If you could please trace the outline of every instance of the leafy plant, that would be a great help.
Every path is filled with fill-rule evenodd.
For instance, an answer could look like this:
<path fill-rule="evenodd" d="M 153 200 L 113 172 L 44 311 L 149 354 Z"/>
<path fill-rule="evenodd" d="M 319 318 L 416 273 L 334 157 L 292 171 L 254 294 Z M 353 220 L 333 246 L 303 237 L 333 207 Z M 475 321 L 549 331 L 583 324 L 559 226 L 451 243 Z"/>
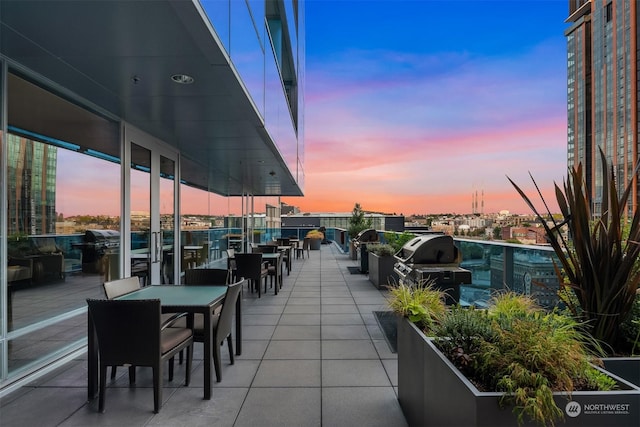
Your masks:
<path fill-rule="evenodd" d="M 438 324 L 430 330 L 438 347 L 465 375 L 481 389 L 504 392 L 500 400 L 501 404 L 511 404 L 520 424 L 527 418 L 540 424 L 551 425 L 563 418 L 563 411 L 557 407 L 553 398 L 553 391 L 562 391 L 570 393 L 576 389 L 585 390 L 609 390 L 615 387 L 615 382 L 592 365 L 593 356 L 585 344 L 588 340 L 577 321 L 558 312 L 547 313 L 529 297 L 511 292 L 498 295 L 492 299 L 488 310 L 453 307 L 439 318 Z"/>
<path fill-rule="evenodd" d="M 311 231 L 307 232 L 306 237 L 312 239 L 324 239 L 324 233 L 318 230 L 309 230 Z"/>
<path fill-rule="evenodd" d="M 392 311 L 402 316 L 404 316 L 424 330 L 429 331 L 438 323 L 446 311 L 445 296 L 443 292 L 433 288 L 433 282 L 427 282 L 420 286 L 412 287 L 402 283 L 389 286 L 389 291 L 388 304 Z"/>
<path fill-rule="evenodd" d="M 640 355 L 640 292 L 638 292 L 629 315 L 625 321 L 620 325 L 621 338 L 626 346 L 624 349 L 631 355 Z"/>
<path fill-rule="evenodd" d="M 399 234 L 391 232 L 384 232 L 384 240 L 394 248 L 394 253 L 396 253 L 402 249 L 402 248 L 407 242 L 416 237 L 416 235 L 412 233 L 406 231 Z"/>
<path fill-rule="evenodd" d="M 367 251 L 373 253 L 378 256 L 392 256 L 397 252 L 393 249 L 395 248 L 389 244 L 374 243 L 372 244 L 367 244 Z"/>
<path fill-rule="evenodd" d="M 559 296 L 574 315 L 587 326 L 591 336 L 605 344 L 609 353 L 615 354 L 620 345 L 620 326 L 628 316 L 632 308 L 640 280 L 637 261 L 640 250 L 640 210 L 636 209 L 629 221 L 627 205 L 633 186 L 630 181 L 619 196 L 613 166 L 608 165 L 604 152 L 600 150 L 602 185 L 602 196 L 599 210 L 592 211 L 593 201 L 585 183 L 582 163 L 570 170 L 562 189 L 555 183 L 555 194 L 563 219 L 560 223 L 552 216 L 535 180 L 531 178 L 546 209 L 544 213 L 535 208 L 530 198 L 512 180 L 508 179 L 531 209 L 545 230 L 546 236 L 558 259 L 558 264 L 554 259 L 554 268 L 560 284 Z M 565 237 L 559 230 L 566 224 L 570 238 Z M 637 176 L 640 162 L 631 175 Z"/>

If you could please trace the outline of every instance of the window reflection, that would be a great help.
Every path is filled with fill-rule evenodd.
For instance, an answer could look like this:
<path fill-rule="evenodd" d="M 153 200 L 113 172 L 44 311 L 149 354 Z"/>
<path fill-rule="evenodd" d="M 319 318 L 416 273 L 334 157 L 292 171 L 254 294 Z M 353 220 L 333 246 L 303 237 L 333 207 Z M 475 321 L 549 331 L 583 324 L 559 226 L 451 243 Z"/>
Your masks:
<path fill-rule="evenodd" d="M 86 317 L 75 312 L 86 307 L 86 298 L 104 298 L 103 282 L 119 275 L 120 192 L 119 125 L 73 104 L 12 73 L 8 78 L 8 133 L 4 142 L 7 147 L 7 179 L 5 184 L 8 197 L 6 209 L 7 223 L 7 330 L 16 334 L 8 346 L 9 376 L 70 347 L 79 346 L 86 337 Z M 98 234 L 110 237 L 98 240 Z M 63 111 L 65 120 L 60 119 Z"/>

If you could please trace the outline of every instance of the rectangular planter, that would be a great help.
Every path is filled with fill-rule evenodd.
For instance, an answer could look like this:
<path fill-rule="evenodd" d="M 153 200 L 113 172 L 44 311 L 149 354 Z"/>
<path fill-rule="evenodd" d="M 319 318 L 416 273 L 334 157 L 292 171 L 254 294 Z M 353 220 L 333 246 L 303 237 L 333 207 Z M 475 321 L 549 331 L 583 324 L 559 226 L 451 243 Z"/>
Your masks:
<path fill-rule="evenodd" d="M 611 357 L 609 358 L 603 358 L 604 366 L 605 370 L 635 385 L 640 387 L 640 357 Z"/>
<path fill-rule="evenodd" d="M 368 252 L 368 271 L 369 279 L 374 286 L 379 289 L 385 288 L 388 284 L 394 284 L 398 282 L 398 277 L 393 268 L 396 261 L 393 255 L 385 256 L 379 256 L 371 252 Z"/>
<path fill-rule="evenodd" d="M 481 426 L 488 427 L 517 426 L 517 420 L 510 407 L 500 408 L 498 401 L 502 393 L 492 392 L 481 392 L 458 371 L 455 367 L 416 326 L 403 317 L 398 323 L 398 397 L 401 407 L 410 426 L 467 427 Z M 602 392 L 574 392 L 570 401 L 564 392 L 555 394 L 554 398 L 559 408 L 564 411 L 564 421 L 557 422 L 558 425 L 602 427 L 629 426 L 637 427 L 640 423 L 640 388 L 623 380 L 619 380 L 621 390 Z M 526 419 L 522 426 L 537 426 L 532 421 Z"/>

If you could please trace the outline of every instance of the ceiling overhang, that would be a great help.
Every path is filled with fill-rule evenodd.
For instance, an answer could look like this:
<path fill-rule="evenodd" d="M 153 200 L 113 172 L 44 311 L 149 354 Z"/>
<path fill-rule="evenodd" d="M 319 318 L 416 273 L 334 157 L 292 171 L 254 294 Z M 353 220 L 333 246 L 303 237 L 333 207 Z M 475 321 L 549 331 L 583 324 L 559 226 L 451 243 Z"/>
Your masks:
<path fill-rule="evenodd" d="M 0 4 L 0 51 L 18 71 L 23 68 L 61 89 L 61 93 L 80 100 L 105 115 L 131 124 L 179 150 L 182 162 L 181 179 L 188 184 L 223 195 L 238 196 L 243 194 L 301 196 L 302 192 L 277 146 L 265 128 L 264 123 L 198 2 L 160 0 L 138 1 L 99 0 L 85 1 L 24 1 L 2 0 Z M 178 84 L 170 78 L 178 73 L 194 77 L 193 84 Z M 32 104 L 46 100 L 35 98 Z M 13 108 L 10 98 L 10 122 Z"/>

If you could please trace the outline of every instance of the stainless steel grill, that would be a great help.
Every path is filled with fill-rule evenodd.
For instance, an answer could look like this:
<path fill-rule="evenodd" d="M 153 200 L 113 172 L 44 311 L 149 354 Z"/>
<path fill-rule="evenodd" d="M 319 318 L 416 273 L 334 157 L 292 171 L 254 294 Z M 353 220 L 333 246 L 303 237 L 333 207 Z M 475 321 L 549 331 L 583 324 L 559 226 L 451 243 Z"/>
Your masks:
<path fill-rule="evenodd" d="M 368 258 L 367 243 L 374 243 L 379 241 L 379 237 L 377 231 L 374 229 L 365 229 L 357 234 L 353 241 L 354 246 L 356 253 L 360 255 L 360 272 L 364 274 L 368 274 Z"/>
<path fill-rule="evenodd" d="M 73 245 L 82 249 L 82 271 L 86 273 L 103 273 L 102 258 L 106 255 L 118 252 L 120 243 L 120 232 L 113 230 L 107 230 L 91 229 L 85 231 L 84 243 Z"/>
<path fill-rule="evenodd" d="M 378 241 L 378 234 L 376 230 L 372 229 L 367 229 L 358 233 L 354 239 L 354 245 L 357 249 L 362 243 L 370 243 Z"/>
<path fill-rule="evenodd" d="M 459 285 L 464 284 L 471 284 L 471 271 L 459 267 L 461 256 L 451 236 L 440 234 L 428 234 L 419 236 L 407 242 L 395 256 L 397 262 L 394 266 L 394 270 L 398 276 L 400 282 L 410 286 L 422 286 L 430 281 L 435 288 L 447 293 L 447 304 L 458 303 L 460 298 Z"/>

